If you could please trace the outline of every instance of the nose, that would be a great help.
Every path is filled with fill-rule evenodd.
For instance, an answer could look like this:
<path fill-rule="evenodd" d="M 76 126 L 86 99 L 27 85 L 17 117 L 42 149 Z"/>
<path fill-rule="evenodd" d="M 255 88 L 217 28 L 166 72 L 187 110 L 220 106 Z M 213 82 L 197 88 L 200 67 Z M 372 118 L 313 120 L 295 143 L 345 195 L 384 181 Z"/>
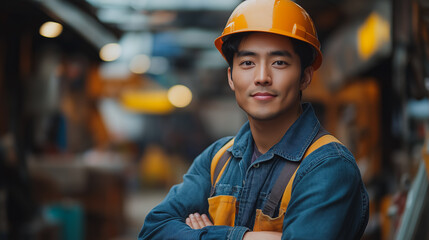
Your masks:
<path fill-rule="evenodd" d="M 271 85 L 272 81 L 270 72 L 268 67 L 263 64 L 261 64 L 256 68 L 255 77 L 255 85 L 257 85 L 266 86 Z"/>

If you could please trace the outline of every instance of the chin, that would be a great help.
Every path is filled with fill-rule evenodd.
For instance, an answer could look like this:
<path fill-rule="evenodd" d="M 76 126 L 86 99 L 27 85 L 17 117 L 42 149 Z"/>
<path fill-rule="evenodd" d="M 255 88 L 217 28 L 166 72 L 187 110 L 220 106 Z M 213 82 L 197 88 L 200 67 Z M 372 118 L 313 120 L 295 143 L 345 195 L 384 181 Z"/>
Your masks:
<path fill-rule="evenodd" d="M 267 114 L 269 113 L 261 114 L 249 114 L 248 112 L 248 116 L 253 119 L 259 121 L 267 121 L 275 119 L 278 115 L 276 114 Z"/>

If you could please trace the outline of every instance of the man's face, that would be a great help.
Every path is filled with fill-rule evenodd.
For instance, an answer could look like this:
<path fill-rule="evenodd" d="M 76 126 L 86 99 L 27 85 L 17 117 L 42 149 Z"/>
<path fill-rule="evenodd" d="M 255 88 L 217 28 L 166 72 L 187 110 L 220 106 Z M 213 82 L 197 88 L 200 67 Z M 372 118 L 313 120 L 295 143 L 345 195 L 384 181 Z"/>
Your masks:
<path fill-rule="evenodd" d="M 291 40 L 284 36 L 268 33 L 253 33 L 242 40 L 239 46 L 238 51 L 234 56 L 233 61 L 233 70 L 228 69 L 228 75 L 230 87 L 234 91 L 238 105 L 247 113 L 250 118 L 257 120 L 269 120 L 277 118 L 282 118 L 295 117 L 299 114 L 300 108 L 300 91 L 305 89 L 311 81 L 312 71 L 311 67 L 305 70 L 303 76 L 301 76 L 301 66 L 299 57 L 295 52 Z"/>

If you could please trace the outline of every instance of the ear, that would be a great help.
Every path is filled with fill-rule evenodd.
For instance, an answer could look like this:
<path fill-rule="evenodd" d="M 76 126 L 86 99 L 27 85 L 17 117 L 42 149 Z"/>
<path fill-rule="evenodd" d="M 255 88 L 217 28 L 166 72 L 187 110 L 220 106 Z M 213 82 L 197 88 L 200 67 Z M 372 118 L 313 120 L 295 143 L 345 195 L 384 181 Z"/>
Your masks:
<path fill-rule="evenodd" d="M 234 83 L 232 79 L 232 71 L 230 67 L 228 67 L 228 82 L 231 89 L 231 90 L 235 91 Z"/>
<path fill-rule="evenodd" d="M 311 82 L 313 76 L 314 70 L 312 66 L 308 66 L 304 71 L 303 75 L 301 79 L 300 85 L 300 89 L 301 91 L 306 89 L 309 85 Z"/>

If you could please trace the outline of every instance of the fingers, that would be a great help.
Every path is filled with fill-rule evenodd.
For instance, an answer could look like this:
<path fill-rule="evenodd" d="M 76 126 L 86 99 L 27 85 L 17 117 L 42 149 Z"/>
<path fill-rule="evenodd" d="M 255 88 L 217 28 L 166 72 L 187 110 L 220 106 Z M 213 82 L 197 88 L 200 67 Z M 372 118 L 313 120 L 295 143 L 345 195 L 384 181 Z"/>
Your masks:
<path fill-rule="evenodd" d="M 205 225 L 199 213 L 193 213 L 195 214 L 190 214 L 190 216 L 189 216 L 191 220 L 193 227 L 193 229 L 200 229 L 204 227 L 205 227 Z"/>
<path fill-rule="evenodd" d="M 194 228 L 191 221 L 189 217 L 185 219 L 187 220 L 185 221 L 187 225 L 191 227 L 193 230 Z"/>
<path fill-rule="evenodd" d="M 202 214 L 202 219 L 206 227 L 207 226 L 213 226 L 213 224 L 210 220 L 206 214 Z"/>
<path fill-rule="evenodd" d="M 185 221 L 187 225 L 191 227 L 193 229 L 200 229 L 200 227 L 193 214 L 190 214 L 188 218 L 186 218 L 186 221 Z"/>
<path fill-rule="evenodd" d="M 200 215 L 199 213 L 193 213 L 195 214 L 190 214 L 188 218 L 187 217 L 185 223 L 193 229 L 200 229 L 206 226 L 211 226 L 213 225 L 211 221 L 209 220 L 208 216 L 204 214 Z"/>
<path fill-rule="evenodd" d="M 191 227 L 193 229 L 200 229 L 200 227 L 198 223 L 195 218 L 194 214 L 190 214 L 188 218 L 186 218 L 186 221 L 185 221 L 187 225 Z"/>

